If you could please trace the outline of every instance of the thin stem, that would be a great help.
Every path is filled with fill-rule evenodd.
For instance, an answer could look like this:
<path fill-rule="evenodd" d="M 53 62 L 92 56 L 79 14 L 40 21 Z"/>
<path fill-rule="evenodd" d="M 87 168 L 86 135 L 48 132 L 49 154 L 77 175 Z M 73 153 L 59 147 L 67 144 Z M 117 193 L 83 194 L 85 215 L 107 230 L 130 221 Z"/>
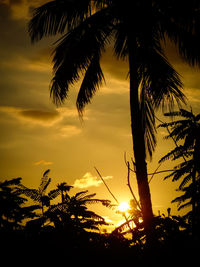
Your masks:
<path fill-rule="evenodd" d="M 141 207 L 137 199 L 136 198 L 134 193 L 130 184 L 130 164 L 131 163 L 127 162 L 128 166 L 127 165 L 128 169 L 128 173 L 127 178 L 128 183 L 127 184 L 134 199 L 136 203 L 140 210 L 141 210 Z"/>
<path fill-rule="evenodd" d="M 112 192 L 111 191 L 106 183 L 100 173 L 95 166 L 94 168 L 98 174 L 102 181 L 106 187 L 108 191 L 116 202 L 118 205 L 119 203 L 119 202 Z"/>
<path fill-rule="evenodd" d="M 114 199 L 119 206 L 119 201 L 117 199 L 111 191 L 105 181 L 100 173 L 96 167 L 94 167 L 94 168 L 103 182 L 109 192 Z M 133 230 L 130 225 L 128 219 L 125 214 L 126 213 L 122 213 L 122 215 L 125 219 L 129 229 L 133 234 Z"/>

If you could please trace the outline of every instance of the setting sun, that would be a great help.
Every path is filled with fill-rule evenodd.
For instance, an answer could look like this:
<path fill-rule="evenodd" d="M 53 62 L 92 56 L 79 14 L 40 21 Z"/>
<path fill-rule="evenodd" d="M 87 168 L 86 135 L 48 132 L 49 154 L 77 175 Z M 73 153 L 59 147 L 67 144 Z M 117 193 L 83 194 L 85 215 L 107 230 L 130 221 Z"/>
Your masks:
<path fill-rule="evenodd" d="M 126 202 L 121 202 L 118 207 L 118 210 L 122 212 L 126 212 L 130 207 L 128 203 Z"/>

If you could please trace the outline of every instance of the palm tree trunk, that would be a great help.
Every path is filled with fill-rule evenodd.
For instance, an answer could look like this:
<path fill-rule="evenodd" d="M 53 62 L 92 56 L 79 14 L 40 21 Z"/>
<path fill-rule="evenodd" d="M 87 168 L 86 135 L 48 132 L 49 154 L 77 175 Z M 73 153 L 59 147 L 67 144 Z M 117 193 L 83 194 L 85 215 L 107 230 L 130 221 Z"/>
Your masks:
<path fill-rule="evenodd" d="M 129 51 L 129 60 L 130 82 L 130 104 L 131 120 L 131 124 L 133 144 L 133 148 L 135 160 L 136 168 L 136 177 L 138 186 L 139 196 L 140 200 L 144 226 L 147 236 L 149 236 L 152 225 L 153 215 L 151 199 L 150 190 L 148 181 L 147 170 L 145 147 L 144 133 L 144 129 L 143 124 L 139 101 L 139 83 L 137 69 L 138 71 L 137 64 L 137 56 L 135 46 L 135 42 L 133 42 L 132 37 L 128 39 Z"/>

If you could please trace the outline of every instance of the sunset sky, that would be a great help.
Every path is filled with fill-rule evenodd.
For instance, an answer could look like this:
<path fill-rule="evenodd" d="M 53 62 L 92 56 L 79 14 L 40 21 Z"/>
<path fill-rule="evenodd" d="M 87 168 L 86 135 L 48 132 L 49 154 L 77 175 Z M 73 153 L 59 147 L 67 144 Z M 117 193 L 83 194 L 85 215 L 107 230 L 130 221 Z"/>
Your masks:
<path fill-rule="evenodd" d="M 52 103 L 49 94 L 49 85 L 52 75 L 51 54 L 55 38 L 48 38 L 32 46 L 27 31 L 27 24 L 30 17 L 30 10 L 48 1 L 40 0 L 0 0 L 0 30 L 1 34 L 0 45 L 0 126 L 1 130 L 0 139 L 0 181 L 22 176 L 24 185 L 34 188 L 38 186 L 44 170 L 51 169 L 52 187 L 63 181 L 75 186 L 71 193 L 88 189 L 90 193 L 96 192 L 98 197 L 113 200 L 97 175 L 94 166 L 98 169 L 116 197 L 121 201 L 129 201 L 131 195 L 127 186 L 127 170 L 124 161 L 124 151 L 129 161 L 132 156 L 132 145 L 130 123 L 129 100 L 129 85 L 127 77 L 127 64 L 113 59 L 112 50 L 108 47 L 107 53 L 102 57 L 102 66 L 107 83 L 102 86 L 94 97 L 92 103 L 86 107 L 83 120 L 79 119 L 75 104 L 79 83 L 70 91 L 69 98 L 64 105 L 57 107 Z M 188 100 L 188 109 L 192 106 L 194 113 L 200 113 L 200 80 L 199 69 L 189 68 L 177 55 L 175 49 L 170 43 L 166 50 L 171 62 L 181 75 L 184 86 L 184 92 Z M 164 174 L 155 176 L 150 185 L 154 212 L 160 211 L 166 213 L 166 209 L 170 206 L 176 213 L 176 204 L 169 204 L 176 194 L 177 185 L 168 180 L 163 182 Z M 152 161 L 148 161 L 148 169 L 149 173 L 153 172 L 158 165 L 158 160 L 172 147 L 172 142 L 163 139 L 167 133 L 162 129 L 158 131 L 158 144 Z M 172 163 L 164 163 L 159 170 L 172 168 Z M 133 189 L 137 196 L 137 189 L 134 174 L 132 178 Z M 164 120 L 160 110 L 156 116 Z"/>

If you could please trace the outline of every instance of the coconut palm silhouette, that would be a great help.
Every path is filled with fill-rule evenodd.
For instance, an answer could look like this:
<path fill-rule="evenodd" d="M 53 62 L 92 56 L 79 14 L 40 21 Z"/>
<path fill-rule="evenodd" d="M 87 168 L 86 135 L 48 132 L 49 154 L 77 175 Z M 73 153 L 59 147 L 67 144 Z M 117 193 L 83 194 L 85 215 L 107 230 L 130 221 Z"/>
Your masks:
<path fill-rule="evenodd" d="M 178 74 L 168 61 L 164 53 L 162 44 L 167 39 L 176 44 L 182 59 L 192 65 L 200 64 L 199 44 L 199 1 L 191 0 L 190 4 L 173 0 L 165 1 L 154 0 L 150 1 L 144 0 L 129 1 L 109 0 L 56 0 L 43 5 L 35 10 L 29 24 L 29 33 L 33 42 L 38 41 L 46 36 L 62 34 L 61 38 L 56 42 L 53 57 L 53 77 L 50 87 L 51 96 L 56 104 L 62 104 L 67 98 L 71 86 L 83 78 L 77 97 L 77 105 L 78 111 L 82 116 L 85 105 L 89 103 L 97 90 L 104 81 L 104 77 L 100 62 L 101 57 L 108 44 L 113 45 L 114 56 L 121 60 L 126 60 L 128 64 L 128 72 L 130 83 L 130 106 L 133 147 L 136 169 L 136 175 L 145 229 L 149 232 L 153 217 L 151 198 L 148 181 L 146 157 L 149 152 L 150 157 L 156 145 L 155 110 L 166 104 L 172 109 L 175 101 L 180 104 L 185 99 L 181 90 L 182 84 Z"/>

